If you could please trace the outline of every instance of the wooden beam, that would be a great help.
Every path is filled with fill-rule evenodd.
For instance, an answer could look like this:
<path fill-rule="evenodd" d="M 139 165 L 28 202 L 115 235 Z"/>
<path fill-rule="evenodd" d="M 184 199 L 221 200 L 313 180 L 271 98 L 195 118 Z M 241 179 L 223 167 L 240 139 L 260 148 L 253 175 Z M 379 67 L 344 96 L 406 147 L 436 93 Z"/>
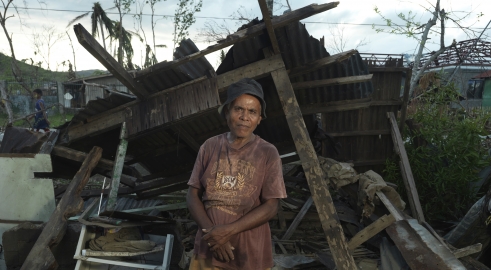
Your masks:
<path fill-rule="evenodd" d="M 187 181 L 188 183 L 188 179 L 182 182 L 152 190 L 142 192 L 138 193 L 138 198 L 141 199 L 147 199 L 159 196 L 160 195 L 166 194 L 178 191 L 184 190 L 188 188 Z"/>
<path fill-rule="evenodd" d="M 395 117 L 393 112 L 388 112 L 387 115 L 389 119 L 391 126 L 391 132 L 395 151 L 399 156 L 401 160 L 400 163 L 400 167 L 403 180 L 406 189 L 409 202 L 413 216 L 421 223 L 425 221 L 423 211 L 420 203 L 419 198 L 418 192 L 415 184 L 414 179 L 408 157 L 404 146 L 404 142 L 400 133 L 398 125 Z"/>
<path fill-rule="evenodd" d="M 290 79 L 291 78 L 296 77 L 316 70 L 328 65 L 342 62 L 350 58 L 350 57 L 359 52 L 356 50 L 350 50 L 348 51 L 339 53 L 339 54 L 334 55 L 322 58 L 309 63 L 303 66 L 294 68 L 288 71 Z"/>
<path fill-rule="evenodd" d="M 382 191 L 377 191 L 376 194 L 379 198 L 381 202 L 385 205 L 387 209 L 394 218 L 396 222 L 397 221 L 403 220 L 405 219 L 398 209 L 394 206 Z"/>
<path fill-rule="evenodd" d="M 333 137 L 344 137 L 363 136 L 370 136 L 383 135 L 387 135 L 391 134 L 391 131 L 388 129 L 384 129 L 382 130 L 368 130 L 356 131 L 336 132 L 328 132 L 329 135 Z"/>
<path fill-rule="evenodd" d="M 87 119 L 86 123 L 81 123 L 67 128 L 68 141 L 64 141 L 67 143 L 78 140 L 93 135 L 117 128 L 128 117 L 132 115 L 130 107 L 142 105 L 142 101 L 133 101 L 112 109 L 99 115 L 95 115 Z M 267 76 L 271 72 L 284 66 L 280 54 L 267 59 L 261 60 L 240 68 L 227 72 L 216 77 L 218 90 L 223 92 L 230 85 L 245 77 L 256 79 Z M 164 95 L 170 91 L 178 91 L 183 88 L 189 86 L 189 83 L 185 83 L 178 86 L 170 88 L 150 96 L 148 98 L 153 98 Z M 192 81 L 196 83 L 202 82 L 206 79 L 203 78 Z M 130 141 L 135 138 L 129 138 Z"/>
<path fill-rule="evenodd" d="M 304 89 L 319 87 L 322 87 L 334 85 L 340 85 L 357 83 L 369 81 L 373 78 L 373 74 L 368 74 L 370 75 L 363 75 L 344 77 L 330 79 L 318 80 L 309 81 L 294 83 L 292 83 L 293 90 Z"/>
<path fill-rule="evenodd" d="M 180 141 L 181 139 L 196 153 L 198 153 L 201 145 L 198 143 L 196 141 L 189 133 L 182 128 L 176 126 L 172 126 L 171 129 L 175 132 L 179 139 Z"/>
<path fill-rule="evenodd" d="M 289 240 L 300 223 L 305 215 L 312 205 L 313 203 L 313 199 L 311 195 L 306 202 L 304 204 L 295 218 L 288 229 L 282 237 L 281 240 Z"/>
<path fill-rule="evenodd" d="M 53 149 L 51 153 L 53 155 L 67 159 L 79 162 L 83 162 L 86 158 L 87 157 L 87 153 L 72 149 L 62 146 L 56 145 Z M 101 158 L 99 162 L 97 163 L 97 167 L 102 169 L 105 170 L 112 170 L 114 163 L 113 161 Z"/>
<path fill-rule="evenodd" d="M 203 50 L 173 61 L 167 62 L 161 62 L 146 69 L 137 72 L 136 77 L 138 80 L 155 72 L 166 70 L 173 68 L 216 51 L 232 45 L 236 43 L 253 37 L 262 34 L 264 29 L 266 29 L 265 23 L 260 23 L 227 36 L 227 38 L 214 45 L 210 46 Z M 272 26 L 274 28 L 282 27 L 296 21 L 300 21 L 301 20 L 336 7 L 340 2 L 333 2 L 331 3 L 323 4 L 319 5 L 315 4 L 310 5 L 277 17 L 271 20 Z"/>
<path fill-rule="evenodd" d="M 357 269 L 356 265 L 353 258 L 348 249 L 348 246 L 336 211 L 326 182 L 315 151 L 310 138 L 291 84 L 287 72 L 284 68 L 271 73 L 281 103 L 299 156 L 312 194 L 312 197 L 318 211 L 322 226 L 338 269 Z"/>
<path fill-rule="evenodd" d="M 75 33 L 80 44 L 100 62 L 110 72 L 124 85 L 134 94 L 140 99 L 145 99 L 149 94 L 143 87 L 137 83 L 129 73 L 125 70 L 123 66 L 114 59 L 95 39 L 81 24 L 75 24 L 74 29 Z"/>
<path fill-rule="evenodd" d="M 128 141 L 125 139 L 127 134 L 126 126 L 126 122 L 123 122 L 121 127 L 120 136 L 120 143 L 117 150 L 116 154 L 113 168 L 112 173 L 112 177 L 110 191 L 107 202 L 106 206 L 106 210 L 112 212 L 115 208 L 117 203 L 117 199 L 120 182 L 121 177 L 125 158 L 128 145 Z"/>
<path fill-rule="evenodd" d="M 474 254 L 481 251 L 482 249 L 482 244 L 480 243 L 479 243 L 463 248 L 452 251 L 452 252 L 456 258 L 460 258 Z"/>
<path fill-rule="evenodd" d="M 280 51 L 278 43 L 271 20 L 270 12 L 269 11 L 266 2 L 266 0 L 258 0 L 259 4 L 263 17 L 264 23 L 266 27 L 270 41 L 271 42 L 274 54 L 280 54 Z"/>
<path fill-rule="evenodd" d="M 67 219 L 83 210 L 83 199 L 79 196 L 89 179 L 91 172 L 95 167 L 102 155 L 102 149 L 98 147 L 94 147 L 86 157 L 80 169 L 70 183 L 67 189 L 40 235 L 28 255 L 20 270 L 28 270 L 35 269 L 39 270 L 56 269 L 58 265 L 51 250 L 55 246 L 62 240 L 67 224 Z"/>
<path fill-rule="evenodd" d="M 124 122 L 126 118 L 126 114 L 131 114 L 131 110 L 124 110 L 126 106 L 120 110 L 101 118 L 85 123 L 80 123 L 79 125 L 71 126 L 67 127 L 68 143 L 85 137 L 102 133 L 107 131 L 112 130 L 120 126 Z"/>
<path fill-rule="evenodd" d="M 217 76 L 217 81 L 219 92 L 224 92 L 227 88 L 227 87 L 243 78 L 250 78 L 257 79 L 268 76 L 271 72 L 279 69 L 284 67 L 283 61 L 280 55 L 275 55 L 262 60 L 258 61 L 248 65 L 232 70 Z"/>
<path fill-rule="evenodd" d="M 137 156 L 126 162 L 124 164 L 129 165 L 137 163 L 149 158 L 155 157 L 166 154 L 172 152 L 181 150 L 186 148 L 186 146 L 182 144 L 177 144 L 179 145 L 166 145 L 160 148 L 145 152 L 146 153 Z"/>
<path fill-rule="evenodd" d="M 377 234 L 382 231 L 393 223 L 395 222 L 395 218 L 391 215 L 384 215 L 369 225 L 352 237 L 348 244 L 349 250 L 353 251 L 359 246 Z"/>

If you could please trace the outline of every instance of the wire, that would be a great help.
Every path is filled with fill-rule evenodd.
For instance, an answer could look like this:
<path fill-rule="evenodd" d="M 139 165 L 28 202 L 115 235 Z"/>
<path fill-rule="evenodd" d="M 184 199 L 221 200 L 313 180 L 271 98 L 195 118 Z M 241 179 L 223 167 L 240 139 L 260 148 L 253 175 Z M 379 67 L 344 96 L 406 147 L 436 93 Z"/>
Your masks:
<path fill-rule="evenodd" d="M 332 22 L 325 22 L 307 21 L 302 23 L 317 24 L 342 25 L 366 26 L 389 27 L 385 24 L 381 24 L 359 23 L 354 23 Z M 17 9 L 32 10 L 50 11 L 63 12 L 88 13 L 92 11 L 71 10 L 67 9 L 59 9 L 37 8 L 21 7 L 17 7 Z M 225 17 L 203 16 L 195 16 L 195 18 L 204 19 L 214 19 L 238 21 L 242 20 L 229 17 Z M 170 15 L 154 14 L 153 16 L 159 17 L 165 17 L 174 18 L 174 15 Z M 132 13 L 128 13 L 126 14 L 134 16 L 138 15 L 147 16 L 152 16 L 151 14 L 144 13 L 140 14 Z M 106 12 L 106 14 L 110 14 L 119 15 L 119 13 L 113 12 Z M 487 28 L 473 28 L 477 30 L 482 30 Z M 462 27 L 445 27 L 448 28 L 453 28 L 458 29 Z"/>

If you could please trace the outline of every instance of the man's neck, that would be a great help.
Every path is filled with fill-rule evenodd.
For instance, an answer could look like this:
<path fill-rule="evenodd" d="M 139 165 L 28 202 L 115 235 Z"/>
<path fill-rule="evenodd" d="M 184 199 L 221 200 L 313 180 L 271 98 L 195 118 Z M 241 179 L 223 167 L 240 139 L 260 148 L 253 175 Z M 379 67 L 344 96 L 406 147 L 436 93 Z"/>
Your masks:
<path fill-rule="evenodd" d="M 231 146 L 234 148 L 238 149 L 244 146 L 245 145 L 255 137 L 254 133 L 247 137 L 239 137 L 235 136 L 230 132 L 228 132 L 227 135 L 227 139 Z"/>

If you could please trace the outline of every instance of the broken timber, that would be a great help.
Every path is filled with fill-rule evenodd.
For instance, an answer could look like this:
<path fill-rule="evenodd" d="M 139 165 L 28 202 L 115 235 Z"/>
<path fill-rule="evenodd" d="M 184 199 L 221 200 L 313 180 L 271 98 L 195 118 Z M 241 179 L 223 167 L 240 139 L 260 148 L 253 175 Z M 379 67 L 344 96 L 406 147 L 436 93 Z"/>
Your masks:
<path fill-rule="evenodd" d="M 109 130 L 116 128 L 129 117 L 137 117 L 132 115 L 133 108 L 148 104 L 141 101 L 133 101 L 102 113 L 88 118 L 85 124 L 82 123 L 68 127 L 66 143 L 74 141 Z M 228 86 L 245 77 L 257 79 L 267 76 L 273 71 L 277 70 L 283 67 L 283 62 L 280 55 L 273 55 L 273 56 L 233 70 L 217 76 L 216 79 L 218 92 L 222 92 L 226 90 Z M 369 99 L 362 99 L 358 101 L 339 101 L 322 104 L 315 108 L 307 106 L 301 108 L 303 114 L 310 114 L 320 112 L 334 112 L 361 109 L 376 105 L 400 105 L 402 102 L 396 101 L 389 103 L 380 104 Z M 356 49 L 351 51 L 345 52 L 320 59 L 301 67 L 290 70 L 289 76 L 292 77 L 304 74 L 331 64 L 337 63 L 347 59 L 356 53 Z M 162 97 L 172 92 L 180 91 L 188 86 L 210 80 L 205 77 L 201 77 L 192 81 L 158 92 L 149 96 L 148 99 L 157 98 L 162 101 Z M 164 128 L 169 127 L 181 120 L 178 120 L 171 123 L 161 123 L 160 127 Z M 268 115 L 271 119 L 276 116 L 283 115 L 283 112 L 279 111 Z M 201 112 L 204 113 L 216 113 L 215 108 Z M 130 142 L 133 138 L 130 135 L 128 139 Z M 167 149 L 161 149 L 165 152 Z M 185 119 L 190 119 L 191 116 Z"/>
<path fill-rule="evenodd" d="M 113 170 L 112 174 L 111 187 L 106 208 L 107 211 L 114 211 L 117 202 L 117 198 L 120 181 L 124 164 L 124 160 L 125 158 L 128 145 L 128 141 L 125 139 L 126 135 L 126 122 L 123 122 L 121 127 L 120 136 L 120 143 L 117 150 L 114 163 Z"/>
<path fill-rule="evenodd" d="M 161 62 L 151 67 L 137 72 L 136 75 L 137 80 L 149 75 L 155 72 L 170 69 L 172 68 L 201 57 L 229 46 L 241 41 L 254 37 L 263 33 L 263 31 L 266 27 L 265 23 L 260 23 L 227 36 L 226 40 L 219 41 L 218 44 L 210 46 L 203 50 L 184 57 L 170 62 Z M 275 18 L 271 20 L 272 28 L 278 28 L 287 25 L 292 22 L 299 21 L 338 6 L 339 2 L 331 2 L 333 3 L 321 4 L 322 5 L 313 4 L 293 11 Z"/>
<path fill-rule="evenodd" d="M 418 192 L 415 184 L 414 179 L 408 157 L 405 149 L 403 140 L 399 130 L 399 128 L 393 112 L 388 112 L 387 114 L 389 121 L 391 125 L 391 132 L 393 140 L 395 152 L 398 154 L 401 160 L 400 163 L 400 167 L 402 176 L 407 193 L 408 198 L 413 216 L 421 223 L 425 221 L 423 211 L 420 203 L 419 198 Z"/>
<path fill-rule="evenodd" d="M 67 218 L 75 215 L 83 209 L 83 201 L 80 195 L 81 191 L 88 181 L 90 176 L 91 172 L 95 167 L 102 155 L 102 149 L 98 147 L 94 147 L 87 156 L 78 172 L 68 186 L 67 190 L 58 204 L 56 209 L 50 218 L 22 266 L 21 270 L 29 270 L 34 269 L 38 270 L 51 269 L 56 269 L 58 265 L 50 248 L 57 245 L 63 237 L 67 224 Z"/>
<path fill-rule="evenodd" d="M 90 53 L 103 65 L 124 85 L 134 94 L 140 99 L 145 99 L 149 94 L 142 86 L 137 83 L 129 73 L 125 70 L 123 66 L 114 59 L 95 39 L 81 24 L 76 24 L 78 25 L 74 25 L 74 30 L 78 40 L 81 45 Z"/>
<path fill-rule="evenodd" d="M 362 230 L 352 237 L 348 244 L 348 248 L 353 251 L 359 246 L 366 241 L 385 229 L 396 221 L 393 215 L 384 215 Z"/>
<path fill-rule="evenodd" d="M 311 191 L 313 200 L 315 204 L 329 245 L 338 269 L 357 269 L 354 260 L 349 251 L 347 243 L 329 191 L 327 182 L 326 182 L 315 151 L 309 136 L 298 104 L 286 70 L 283 68 L 271 73 L 274 82 L 285 114 L 299 156 Z"/>
<path fill-rule="evenodd" d="M 280 54 L 279 44 L 278 43 L 271 20 L 270 13 L 267 6 L 266 1 L 267 0 L 258 0 L 261 11 L 263 16 L 264 24 L 265 24 L 272 47 L 274 54 Z"/>

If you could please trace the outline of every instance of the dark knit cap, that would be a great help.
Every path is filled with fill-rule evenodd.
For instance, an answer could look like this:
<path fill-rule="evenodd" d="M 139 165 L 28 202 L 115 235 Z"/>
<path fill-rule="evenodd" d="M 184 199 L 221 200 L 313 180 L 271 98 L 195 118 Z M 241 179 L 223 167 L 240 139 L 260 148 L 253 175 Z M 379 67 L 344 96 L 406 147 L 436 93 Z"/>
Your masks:
<path fill-rule="evenodd" d="M 264 100 L 263 90 L 260 84 L 253 79 L 249 78 L 245 78 L 235 83 L 231 84 L 227 90 L 227 98 L 226 102 L 221 105 L 218 109 L 220 115 L 225 118 L 225 112 L 223 109 L 226 105 L 230 103 L 243 94 L 247 94 L 255 96 L 259 100 L 261 104 L 261 113 L 262 119 L 266 118 L 265 110 L 266 108 L 266 104 Z"/>

